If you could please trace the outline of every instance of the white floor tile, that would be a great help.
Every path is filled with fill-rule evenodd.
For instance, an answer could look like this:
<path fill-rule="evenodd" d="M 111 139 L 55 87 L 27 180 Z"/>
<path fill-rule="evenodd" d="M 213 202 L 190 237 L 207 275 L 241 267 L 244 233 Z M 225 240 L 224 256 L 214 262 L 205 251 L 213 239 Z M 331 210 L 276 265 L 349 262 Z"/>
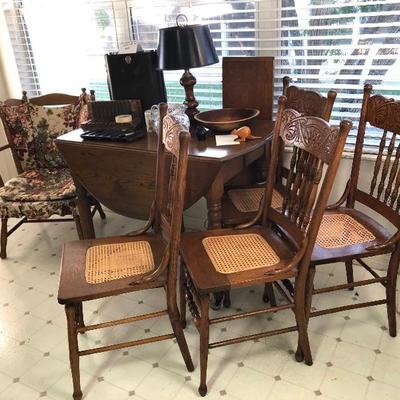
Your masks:
<path fill-rule="evenodd" d="M 364 377 L 333 366 L 327 369 L 327 372 L 321 385 L 320 390 L 323 394 L 339 400 L 362 400 L 364 399 L 369 381 Z"/>
<path fill-rule="evenodd" d="M 364 376 L 370 376 L 375 362 L 376 354 L 373 350 L 345 342 L 340 342 L 337 346 L 335 351 L 331 359 L 331 361 L 335 367 L 337 367 L 357 373 Z"/>
<path fill-rule="evenodd" d="M 5 391 L 1 392 L 1 399 L 4 400 L 14 400 L 18 399 L 29 400 L 36 400 L 39 398 L 40 394 L 39 392 L 32 389 L 18 382 L 14 383 L 8 387 Z"/>
<path fill-rule="evenodd" d="M 238 369 L 226 388 L 226 392 L 241 398 L 248 398 L 254 400 L 265 400 L 272 388 L 275 382 L 274 378 L 265 376 L 266 375 L 245 366 Z"/>
<path fill-rule="evenodd" d="M 309 334 L 314 363 L 311 368 L 294 360 L 297 341 L 296 332 L 214 349 L 209 351 L 207 400 L 239 400 L 257 399 L 274 400 L 398 400 L 400 387 L 400 338 L 390 338 L 387 329 L 387 319 L 385 305 L 318 317 L 310 319 Z M 57 302 L 60 257 L 63 240 L 76 240 L 76 232 L 72 223 L 26 224 L 9 239 L 9 258 L 0 262 L 0 400 L 70 400 L 72 396 L 72 380 L 70 371 L 64 309 Z M 107 400 L 161 400 L 165 399 L 184 400 L 199 399 L 198 388 L 200 375 L 199 362 L 199 335 L 188 314 L 188 323 L 185 334 L 196 370 L 188 373 L 177 345 L 172 340 L 106 353 L 82 357 L 80 361 L 82 389 L 86 399 Z M 91 301 L 84 304 L 85 321 L 90 324 L 130 315 L 154 311 L 165 307 L 165 294 L 162 288 L 147 291 L 127 293 L 114 298 Z M 166 317 L 90 332 L 79 336 L 80 348 L 96 347 L 117 342 L 167 333 L 172 329 Z M 293 325 L 295 320 L 291 310 L 211 326 L 211 341 Z M 317 296 L 313 300 L 313 305 L 318 308 L 371 300 L 384 295 L 383 288 L 377 285 Z M 238 310 L 264 307 L 262 299 L 263 285 L 232 291 L 232 308 L 211 312 L 212 316 L 230 315 Z M 96 217 L 95 224 L 98 236 L 108 236 L 127 232 L 143 225 L 143 221 L 132 220 L 109 213 L 106 224 Z M 332 264 L 318 269 L 315 281 L 317 287 L 345 281 L 345 267 L 341 264 Z M 188 229 L 204 229 L 204 202 L 195 206 L 187 213 L 186 222 Z M 355 276 L 366 279 L 366 275 L 361 268 L 355 267 Z"/>
<path fill-rule="evenodd" d="M 284 380 L 279 380 L 274 382 L 275 383 L 272 389 L 267 398 L 269 400 L 314 400 L 316 396 L 314 391 L 309 390 L 299 386 L 293 384 Z"/>
<path fill-rule="evenodd" d="M 310 390 L 315 391 L 319 389 L 328 368 L 325 363 L 322 363 L 318 361 L 314 361 L 313 366 L 307 366 L 304 362 L 300 363 L 294 360 L 288 360 L 280 374 L 280 377 L 286 381 Z"/>
<path fill-rule="evenodd" d="M 373 378 L 377 380 L 400 388 L 400 359 L 396 357 L 392 357 L 385 354 L 378 354 L 376 358 L 375 365 L 372 374 Z"/>
<path fill-rule="evenodd" d="M 50 356 L 46 357 L 43 357 L 41 361 L 23 375 L 21 376 L 20 381 L 24 384 L 40 392 L 46 391 L 54 384 L 64 375 L 69 371 L 69 365 L 54 358 Z"/>
<path fill-rule="evenodd" d="M 366 400 L 395 400 L 399 398 L 399 388 L 385 384 L 377 381 L 373 381 L 369 384 L 365 399 Z"/>

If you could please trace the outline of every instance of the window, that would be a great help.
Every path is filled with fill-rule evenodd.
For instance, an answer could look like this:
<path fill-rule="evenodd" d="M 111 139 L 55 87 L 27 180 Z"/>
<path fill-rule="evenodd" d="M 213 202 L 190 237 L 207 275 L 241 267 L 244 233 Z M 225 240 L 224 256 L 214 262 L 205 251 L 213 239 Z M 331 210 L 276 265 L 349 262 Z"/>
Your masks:
<path fill-rule="evenodd" d="M 387 0 L 151 0 L 1 0 L 6 17 L 22 84 L 30 95 L 53 91 L 77 92 L 81 86 L 96 89 L 97 98 L 107 98 L 108 94 L 106 83 L 103 54 L 117 50 L 119 42 L 134 38 L 146 49 L 156 49 L 159 28 L 175 24 L 176 14 L 185 13 L 191 22 L 209 24 L 219 56 L 249 56 L 266 55 L 275 57 L 275 97 L 281 93 L 283 76 L 290 75 L 297 86 L 318 90 L 324 95 L 331 88 L 338 92 L 332 119 L 337 122 L 345 117 L 358 120 L 364 82 L 372 83 L 377 92 L 400 99 L 400 1 Z M 197 79 L 196 96 L 203 108 L 221 107 L 221 64 L 193 70 Z M 183 102 L 183 90 L 178 83 L 182 71 L 167 71 L 165 75 L 169 101 Z M 371 128 L 366 139 L 371 151 L 378 145 Z M 355 143 L 356 123 L 348 141 L 349 148 Z"/>

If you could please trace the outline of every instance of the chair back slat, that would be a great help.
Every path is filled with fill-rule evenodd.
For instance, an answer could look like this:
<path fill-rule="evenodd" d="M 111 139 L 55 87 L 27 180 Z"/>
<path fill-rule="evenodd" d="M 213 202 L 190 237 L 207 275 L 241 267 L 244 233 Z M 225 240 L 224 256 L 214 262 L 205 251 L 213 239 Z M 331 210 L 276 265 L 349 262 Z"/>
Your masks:
<path fill-rule="evenodd" d="M 286 108 L 286 97 L 280 97 L 279 107 L 272 145 L 272 164 L 266 186 L 263 223 L 267 224 L 271 221 L 281 226 L 285 232 L 291 233 L 292 239 L 300 246 L 307 242 L 303 239 L 315 240 L 318 229 L 329 194 L 348 132 L 351 128 L 351 121 L 342 121 L 340 128 L 332 127 L 322 118 L 311 116 L 305 116 L 295 110 Z M 274 173 L 277 163 L 280 138 L 287 144 L 293 146 L 293 151 L 289 165 L 289 170 L 286 181 L 279 188 L 283 197 L 282 208 L 272 211 L 271 207 L 273 184 L 270 180 Z M 327 170 L 322 183 L 322 187 L 318 195 L 318 188 L 321 183 L 324 169 Z"/>
<path fill-rule="evenodd" d="M 353 207 L 356 200 L 369 206 L 376 211 L 382 214 L 382 210 L 385 209 L 384 217 L 389 217 L 389 220 L 397 226 L 398 215 L 400 208 L 400 198 L 399 194 L 400 188 L 400 145 L 399 141 L 400 127 L 400 101 L 385 97 L 378 94 L 372 95 L 372 86 L 368 84 L 364 86 L 364 95 L 359 125 L 349 193 L 347 200 L 347 207 Z M 376 132 L 381 132 L 380 140 L 370 182 L 369 193 L 366 193 L 359 188 L 359 176 L 362 153 L 363 155 L 364 142 L 367 126 L 371 126 Z M 366 201 L 366 196 L 369 196 L 369 201 Z"/>
<path fill-rule="evenodd" d="M 330 119 L 337 93 L 332 90 L 329 91 L 327 97 L 322 96 L 317 92 L 311 90 L 303 89 L 293 85 L 290 86 L 291 77 L 285 76 L 283 79 L 283 94 L 286 98 L 286 108 L 292 109 L 298 112 L 304 116 L 310 116 L 319 117 L 327 121 Z M 278 164 L 278 175 L 276 179 L 278 183 L 282 181 L 282 177 L 287 176 L 288 172 L 287 168 L 283 166 L 283 157 L 284 145 L 283 141 L 280 141 L 280 146 Z"/>
<path fill-rule="evenodd" d="M 338 140 L 339 130 L 335 128 L 331 128 L 325 121 L 320 118 L 314 117 L 305 117 L 295 110 L 287 109 L 282 112 L 281 121 L 280 137 L 287 143 L 295 147 L 290 162 L 289 174 L 284 187 L 282 212 L 287 215 L 291 222 L 304 232 L 307 228 L 316 197 L 317 188 L 321 180 L 324 164 L 330 164 Z"/>
<path fill-rule="evenodd" d="M 316 116 L 329 121 L 330 119 L 337 93 L 330 89 L 326 98 L 317 92 L 312 90 L 303 89 L 293 85 L 290 86 L 290 77 L 286 76 L 283 79 L 283 95 L 287 97 L 286 107 L 297 111 L 306 116 Z"/>
<path fill-rule="evenodd" d="M 399 169 L 400 147 L 400 145 L 397 147 L 394 161 L 390 169 L 389 180 L 386 188 L 384 198 L 384 202 L 388 202 L 390 198 L 390 206 L 393 207 L 393 204 L 396 198 L 397 198 L 400 181 L 400 174 L 398 173 Z M 396 182 L 395 186 L 392 186 L 395 180 L 397 174 L 397 179 L 398 183 Z M 396 185 L 397 183 L 397 188 L 396 190 Z"/>

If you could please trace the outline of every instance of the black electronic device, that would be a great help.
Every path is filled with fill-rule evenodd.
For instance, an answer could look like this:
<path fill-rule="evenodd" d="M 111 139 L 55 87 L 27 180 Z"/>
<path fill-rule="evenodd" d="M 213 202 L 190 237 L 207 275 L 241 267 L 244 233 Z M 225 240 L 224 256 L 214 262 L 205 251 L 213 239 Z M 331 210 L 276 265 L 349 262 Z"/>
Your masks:
<path fill-rule="evenodd" d="M 140 99 L 143 112 L 151 107 L 152 105 L 167 101 L 166 90 L 162 71 L 158 69 L 158 56 L 156 51 L 147 51 L 128 54 L 109 54 L 105 55 L 105 59 L 107 71 L 107 77 L 110 94 L 112 100 L 117 100 Z"/>
<path fill-rule="evenodd" d="M 131 142 L 139 139 L 145 136 L 145 132 L 143 129 L 133 130 L 128 130 L 106 129 L 99 129 L 95 130 L 90 130 L 85 132 L 80 135 L 83 139 L 92 140 L 101 140 L 121 142 Z"/>

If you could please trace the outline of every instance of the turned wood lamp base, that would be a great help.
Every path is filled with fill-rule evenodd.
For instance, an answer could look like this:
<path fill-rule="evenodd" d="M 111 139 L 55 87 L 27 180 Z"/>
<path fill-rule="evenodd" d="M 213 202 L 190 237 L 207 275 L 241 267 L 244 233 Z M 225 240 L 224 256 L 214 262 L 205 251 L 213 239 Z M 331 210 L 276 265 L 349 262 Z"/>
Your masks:
<path fill-rule="evenodd" d="M 191 122 L 194 122 L 194 116 L 200 112 L 197 108 L 199 104 L 194 95 L 194 86 L 197 82 L 196 79 L 188 69 L 186 69 L 183 74 L 180 80 L 180 84 L 184 87 L 185 93 L 185 101 L 184 103 L 187 107 L 186 112 Z"/>

